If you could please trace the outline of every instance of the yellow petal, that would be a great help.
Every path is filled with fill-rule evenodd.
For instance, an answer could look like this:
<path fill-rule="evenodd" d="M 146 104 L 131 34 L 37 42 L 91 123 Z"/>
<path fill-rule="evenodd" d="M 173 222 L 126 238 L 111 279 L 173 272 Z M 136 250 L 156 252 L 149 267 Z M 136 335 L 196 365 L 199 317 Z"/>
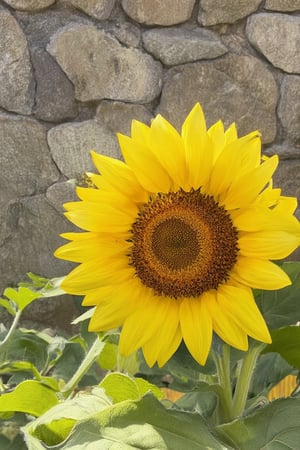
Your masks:
<path fill-rule="evenodd" d="M 65 245 L 56 250 L 55 255 L 56 257 L 70 261 L 77 262 L 81 262 L 98 259 L 100 265 L 104 258 L 115 258 L 125 254 L 132 245 L 124 240 L 112 239 L 104 239 L 98 235 L 99 236 L 92 236 L 88 239 L 76 240 Z"/>
<path fill-rule="evenodd" d="M 207 296 L 205 300 L 207 307 L 212 318 L 213 325 L 213 329 L 219 336 L 223 341 L 232 346 L 238 349 L 245 351 L 248 349 L 248 342 L 247 335 L 243 329 L 235 322 L 232 319 L 227 313 L 227 311 L 218 297 L 216 291 L 212 291 L 209 297 Z"/>
<path fill-rule="evenodd" d="M 212 149 L 213 153 L 212 157 L 213 163 L 216 161 L 223 149 L 226 143 L 223 121 L 219 120 L 208 129 L 208 134 L 212 143 Z"/>
<path fill-rule="evenodd" d="M 135 311 L 134 311 L 125 319 L 120 337 L 120 353 L 125 356 L 129 355 L 139 348 L 143 347 L 145 343 L 152 339 L 163 327 L 166 320 L 167 322 L 168 304 L 164 299 L 153 295 L 152 290 L 148 289 L 148 296 L 143 295 L 143 297 L 139 298 L 138 304 Z"/>
<path fill-rule="evenodd" d="M 271 343 L 271 338 L 264 319 L 259 310 L 255 302 L 251 288 L 239 288 L 234 286 L 224 285 L 218 289 L 218 301 L 221 306 L 236 324 L 244 330 L 247 334 L 253 338 L 266 343 Z"/>
<path fill-rule="evenodd" d="M 184 341 L 190 353 L 199 364 L 204 365 L 206 362 L 211 345 L 212 335 L 212 319 L 206 307 L 206 303 L 201 299 L 193 299 L 188 298 L 183 300 L 180 307 L 180 324 Z"/>
<path fill-rule="evenodd" d="M 118 288 L 111 291 L 111 296 L 107 300 L 102 302 L 96 306 L 96 309 L 90 321 L 89 326 L 89 331 L 95 332 L 96 331 L 104 331 L 112 329 L 120 326 L 124 321 L 133 308 L 133 303 L 132 299 L 126 296 L 126 291 L 121 293 Z"/>
<path fill-rule="evenodd" d="M 178 342 L 179 307 L 178 302 L 173 299 L 164 298 L 160 300 L 167 303 L 167 308 L 165 314 L 165 321 L 162 328 L 148 341 L 142 347 L 144 356 L 147 363 L 149 367 L 152 367 L 157 360 L 164 361 L 166 362 L 172 355 L 175 351 L 174 348 Z M 173 353 L 169 354 L 172 349 Z"/>
<path fill-rule="evenodd" d="M 142 187 L 146 190 L 153 193 L 156 192 L 169 192 L 171 184 L 170 177 L 166 171 L 149 148 L 142 144 L 137 142 L 130 138 L 121 134 L 118 134 L 119 143 L 125 160 L 128 165 L 133 171 Z"/>
<path fill-rule="evenodd" d="M 226 145 L 237 140 L 238 138 L 237 132 L 236 125 L 235 123 L 232 123 L 225 132 L 225 145 Z"/>
<path fill-rule="evenodd" d="M 99 261 L 95 260 L 82 263 L 69 273 L 64 279 L 61 285 L 62 289 L 71 294 L 78 295 L 84 295 L 89 291 L 96 289 L 106 284 L 110 284 L 130 279 L 134 276 L 134 269 L 128 265 L 128 260 L 126 256 L 111 260 L 106 260 L 104 264 L 99 264 Z"/>
<path fill-rule="evenodd" d="M 259 289 L 274 290 L 284 288 L 292 283 L 286 273 L 275 264 L 269 261 L 256 258 L 252 258 L 240 256 L 231 273 L 231 277 L 238 282 L 243 285 L 243 284 L 250 287 Z"/>
<path fill-rule="evenodd" d="M 251 153 L 249 150 L 252 141 L 258 140 L 258 132 L 253 132 L 225 146 L 216 161 L 212 170 L 208 188 L 211 193 L 216 199 L 220 195 L 220 199 L 224 198 L 225 194 L 233 183 L 237 175 L 240 176 L 243 170 L 247 170 L 245 168 L 253 162 L 249 155 Z"/>
<path fill-rule="evenodd" d="M 102 204 L 98 207 L 95 207 L 95 204 L 87 202 L 71 202 L 64 205 L 68 212 L 64 215 L 73 223 L 77 226 L 85 230 L 95 232 L 124 232 L 130 230 L 136 216 L 132 211 L 125 212 L 117 209 L 113 205 Z"/>
<path fill-rule="evenodd" d="M 280 211 L 285 214 L 294 214 L 295 210 L 296 211 L 298 204 L 297 198 L 295 197 L 288 197 L 280 196 L 278 200 L 278 202 L 276 206 L 275 205 L 275 210 L 279 212 Z"/>
<path fill-rule="evenodd" d="M 227 193 L 222 198 L 220 202 L 220 206 L 224 206 L 227 210 L 244 207 L 248 205 L 256 199 L 256 198 L 270 180 L 278 165 L 278 158 L 276 154 L 256 168 L 234 180 Z"/>
<path fill-rule="evenodd" d="M 175 190 L 178 186 L 184 188 L 186 183 L 186 164 L 184 146 L 181 137 L 172 125 L 165 119 L 161 115 L 157 115 L 155 119 L 154 118 L 151 125 L 150 144 L 150 148 L 166 171 L 173 182 Z"/>
<path fill-rule="evenodd" d="M 157 358 L 158 366 L 161 367 L 165 365 L 167 361 L 171 358 L 178 348 L 182 340 L 182 335 L 181 331 L 180 326 L 178 326 L 173 338 L 170 342 L 166 343 L 164 340 L 161 345 L 161 349 Z"/>
<path fill-rule="evenodd" d="M 238 241 L 238 245 L 241 255 L 255 258 L 270 259 L 275 260 L 285 258 L 295 250 L 300 245 L 300 234 L 297 236 L 287 232 L 278 230 L 267 230 L 269 231 L 247 232 L 241 232 Z"/>
<path fill-rule="evenodd" d="M 138 182 L 131 168 L 129 167 L 122 161 L 99 154 L 91 151 L 91 155 L 94 163 L 98 170 L 102 175 L 109 183 L 115 189 L 125 193 L 130 197 L 132 201 L 139 202 L 144 202 L 147 198 L 147 194 Z M 91 181 L 94 181 L 93 176 Z"/>
<path fill-rule="evenodd" d="M 206 130 L 205 118 L 201 107 L 198 102 L 187 117 L 182 127 L 182 137 L 184 142 L 187 162 L 187 183 L 189 188 L 197 189 L 208 182 L 212 165 L 212 145 Z"/>

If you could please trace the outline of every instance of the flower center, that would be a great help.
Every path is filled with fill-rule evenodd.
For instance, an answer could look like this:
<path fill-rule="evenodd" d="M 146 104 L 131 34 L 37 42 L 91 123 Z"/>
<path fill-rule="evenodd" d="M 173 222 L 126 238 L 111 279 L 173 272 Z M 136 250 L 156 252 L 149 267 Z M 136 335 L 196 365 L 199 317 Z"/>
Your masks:
<path fill-rule="evenodd" d="M 132 248 L 130 256 L 130 261 L 143 284 L 153 289 L 159 295 L 166 295 L 174 298 L 185 297 L 197 297 L 207 290 L 215 289 L 229 278 L 229 274 L 237 259 L 238 249 L 238 235 L 230 217 L 224 208 L 219 206 L 213 197 L 201 194 L 199 190 L 187 192 L 181 191 L 164 194 L 159 194 L 144 205 L 132 227 Z"/>

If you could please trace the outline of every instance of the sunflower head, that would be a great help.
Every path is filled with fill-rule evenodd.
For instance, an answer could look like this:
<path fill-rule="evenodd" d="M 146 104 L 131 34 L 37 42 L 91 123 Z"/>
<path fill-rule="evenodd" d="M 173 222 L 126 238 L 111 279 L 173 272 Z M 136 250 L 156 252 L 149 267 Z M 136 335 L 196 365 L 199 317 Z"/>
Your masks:
<path fill-rule="evenodd" d="M 185 120 L 180 134 L 160 115 L 156 116 L 149 127 L 137 121 L 132 122 L 131 137 L 118 135 L 124 162 L 91 152 L 99 174 L 89 174 L 93 187 L 77 187 L 79 201 L 66 204 L 66 217 L 85 232 L 63 234 L 70 242 L 56 250 L 56 257 L 80 263 L 63 281 L 62 287 L 68 293 L 85 296 L 83 305 L 96 307 L 88 329 L 92 331 L 102 331 L 121 326 L 120 350 L 125 356 L 142 347 L 146 362 L 151 366 L 157 361 L 161 367 L 174 353 L 183 339 L 194 359 L 205 365 L 214 332 L 225 342 L 241 350 L 248 350 L 248 336 L 268 344 L 271 340 L 268 329 L 253 297 L 252 288 L 279 289 L 290 284 L 289 278 L 272 260 L 285 258 L 300 244 L 300 225 L 293 214 L 297 205 L 296 198 L 282 196 L 280 189 L 273 188 L 272 177 L 278 163 L 278 157 L 262 158 L 260 134 L 256 131 L 239 138 L 234 123 L 225 131 L 221 120 L 207 130 L 203 112 L 200 105 L 196 104 Z"/>

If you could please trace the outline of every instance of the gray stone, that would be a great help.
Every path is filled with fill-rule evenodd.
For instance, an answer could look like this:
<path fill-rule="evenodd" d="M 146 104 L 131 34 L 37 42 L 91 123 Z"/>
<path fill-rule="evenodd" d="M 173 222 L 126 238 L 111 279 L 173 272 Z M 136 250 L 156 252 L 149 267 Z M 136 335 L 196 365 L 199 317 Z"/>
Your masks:
<path fill-rule="evenodd" d="M 281 161 L 274 175 L 274 187 L 280 187 L 282 190 L 282 195 L 293 196 L 297 197 L 300 203 L 300 160 L 284 160 L 286 161 Z"/>
<path fill-rule="evenodd" d="M 275 144 L 270 147 L 265 148 L 263 153 L 267 155 L 267 156 L 278 155 L 280 159 L 281 160 L 290 159 L 288 160 L 295 159 L 299 159 L 300 161 L 300 147 L 297 147 L 290 143 L 286 141 L 284 143 L 280 144 Z"/>
<path fill-rule="evenodd" d="M 4 0 L 6 4 L 7 4 L 13 8 L 20 10 L 27 10 L 29 11 L 34 10 L 34 11 L 43 9 L 55 3 L 56 0 Z"/>
<path fill-rule="evenodd" d="M 278 98 L 278 90 L 273 76 L 265 64 L 256 58 L 248 56 L 240 56 L 232 54 L 216 61 L 189 64 L 184 66 L 170 69 L 164 86 L 158 111 L 168 119 L 179 129 L 184 119 L 195 103 L 198 101 L 202 104 L 209 126 L 221 118 L 227 127 L 233 122 L 237 123 L 239 135 L 243 135 L 256 129 L 261 130 L 263 142 L 268 143 L 272 142 L 276 135 L 276 115 L 275 110 Z"/>
<path fill-rule="evenodd" d="M 300 144 L 300 101 L 299 103 L 300 95 L 300 76 L 292 75 L 286 75 L 281 85 L 281 96 L 278 109 L 278 115 L 280 119 L 288 139 Z"/>
<path fill-rule="evenodd" d="M 57 259 L 52 255 L 56 248 L 65 242 L 59 237 L 59 233 L 76 230 L 71 224 L 48 203 L 44 194 L 31 197 L 26 197 L 16 201 L 13 210 L 14 227 L 11 227 L 11 234 L 1 246 L 0 271 L 1 275 L 0 280 L 0 292 L 6 287 L 19 281 L 25 280 L 27 272 L 31 272 L 48 277 L 62 276 L 75 265 Z"/>
<path fill-rule="evenodd" d="M 51 158 L 46 139 L 46 128 L 34 120 L 10 115 L 0 114 L 0 165 L 1 169 L 0 186 L 1 193 L 7 189 L 13 198 L 17 196 L 29 196 L 44 191 L 51 184 L 57 181 L 59 174 Z"/>
<path fill-rule="evenodd" d="M 265 9 L 277 11 L 283 11 L 288 12 L 300 10 L 300 0 L 266 0 L 264 7 Z"/>
<path fill-rule="evenodd" d="M 115 4 L 115 0 L 68 0 L 72 5 L 81 10 L 90 16 L 94 17 L 99 20 L 103 20 L 108 19 Z"/>
<path fill-rule="evenodd" d="M 46 197 L 48 201 L 60 214 L 64 212 L 63 203 L 79 200 L 75 193 L 76 184 L 74 180 L 67 180 L 69 181 L 59 182 L 52 185 L 48 188 L 46 193 Z"/>
<path fill-rule="evenodd" d="M 112 102 L 104 100 L 98 106 L 95 118 L 98 122 L 104 124 L 110 128 L 114 134 L 119 132 L 123 134 L 130 135 L 131 125 L 132 120 L 136 120 L 140 121 L 149 125 L 153 116 L 151 112 L 145 107 L 141 105 L 128 104 L 120 102 Z"/>
<path fill-rule="evenodd" d="M 82 101 L 98 100 L 106 98 L 116 100 L 147 103 L 159 95 L 161 88 L 161 80 L 162 72 L 161 65 L 150 56 L 137 49 L 123 47 L 117 40 L 107 33 L 92 26 L 72 24 L 54 35 L 47 49 L 52 54 L 74 84 L 76 98 Z"/>
<path fill-rule="evenodd" d="M 224 3 L 224 0 L 201 0 L 198 18 L 199 21 L 202 25 L 209 26 L 222 23 L 233 23 L 247 16 L 257 10 L 258 7 L 262 0 L 226 0 Z"/>
<path fill-rule="evenodd" d="M 90 23 L 88 17 L 84 17 L 80 11 L 74 8 L 64 7 L 59 7 L 35 12 L 35 13 L 24 11 L 16 11 L 15 14 L 17 19 L 25 33 L 30 46 L 35 47 L 46 48 L 47 44 L 49 43 L 50 39 L 58 30 L 71 23 Z"/>
<path fill-rule="evenodd" d="M 0 68 L 0 106 L 4 109 L 26 115 L 31 114 L 34 101 L 34 81 L 30 61 L 26 38 L 18 23 L 14 17 L 7 11 L 0 9 L 0 59 L 1 63 Z"/>
<path fill-rule="evenodd" d="M 143 42 L 146 49 L 165 64 L 170 66 L 203 59 L 213 59 L 226 53 L 227 49 L 219 39 L 218 35 L 209 30 L 202 29 L 198 27 L 193 29 L 174 28 L 154 29 L 144 32 L 143 37 Z"/>
<path fill-rule="evenodd" d="M 144 23 L 148 25 L 162 25 L 166 26 L 181 23 L 187 21 L 191 16 L 195 1 L 196 0 L 164 0 L 163 2 L 160 0 L 121 0 L 121 3 L 124 10 L 130 18 L 140 23 Z"/>
<path fill-rule="evenodd" d="M 37 48 L 32 51 L 32 61 L 35 73 L 36 83 L 36 92 L 35 115 L 37 118 L 45 121 L 58 122 L 69 119 L 75 118 L 78 114 L 78 110 L 75 98 L 74 86 L 66 76 L 54 59 L 44 49 Z"/>
<path fill-rule="evenodd" d="M 86 171 L 95 171 L 94 165 L 90 156 L 90 151 L 94 150 L 112 157 L 120 158 L 120 153 L 118 143 L 114 134 L 104 125 L 100 124 L 93 120 L 89 120 L 83 122 L 63 124 L 53 128 L 48 133 L 48 141 L 51 153 L 53 158 L 61 172 L 69 178 L 76 178 L 81 177 Z"/>
<path fill-rule="evenodd" d="M 138 47 L 140 43 L 141 39 L 141 33 L 139 28 L 131 23 L 125 22 L 112 22 L 108 28 L 109 32 L 115 36 L 120 42 L 129 47 Z"/>
<path fill-rule="evenodd" d="M 246 32 L 249 39 L 254 46 L 275 66 L 289 73 L 300 73 L 300 17 L 276 13 L 262 13 L 250 17 L 247 22 Z"/>

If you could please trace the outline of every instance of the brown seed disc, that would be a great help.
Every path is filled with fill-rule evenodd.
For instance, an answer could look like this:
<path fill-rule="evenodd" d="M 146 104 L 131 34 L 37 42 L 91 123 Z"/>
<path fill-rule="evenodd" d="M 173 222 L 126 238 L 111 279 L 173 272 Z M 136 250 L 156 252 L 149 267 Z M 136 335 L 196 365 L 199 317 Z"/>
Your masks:
<path fill-rule="evenodd" d="M 215 289 L 229 278 L 229 274 L 237 259 L 238 249 L 237 243 L 238 235 L 230 217 L 224 208 L 219 206 L 212 196 L 204 196 L 199 190 L 187 192 L 181 191 L 164 194 L 159 194 L 143 206 L 132 228 L 132 248 L 129 258 L 138 276 L 143 284 L 153 289 L 159 295 L 163 295 L 175 298 L 184 297 L 197 297 L 207 290 Z"/>

